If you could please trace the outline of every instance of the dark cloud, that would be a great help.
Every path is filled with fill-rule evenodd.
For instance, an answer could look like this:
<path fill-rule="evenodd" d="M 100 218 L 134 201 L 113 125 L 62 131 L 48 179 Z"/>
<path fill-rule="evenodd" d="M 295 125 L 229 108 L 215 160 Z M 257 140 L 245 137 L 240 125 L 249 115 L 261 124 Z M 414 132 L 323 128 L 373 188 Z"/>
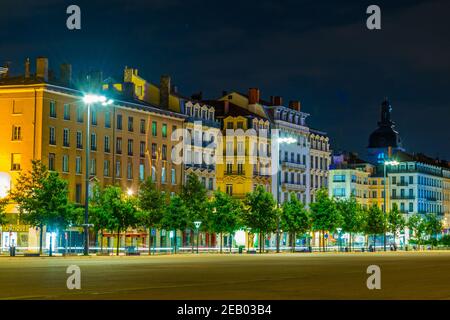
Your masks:
<path fill-rule="evenodd" d="M 125 65 L 137 66 L 144 77 L 157 82 L 161 73 L 170 73 L 184 94 L 202 90 L 210 97 L 218 96 L 224 88 L 244 91 L 251 86 L 259 86 L 266 97 L 272 95 L 283 95 L 285 100 L 300 99 L 304 110 L 311 113 L 310 123 L 330 133 L 334 149 L 364 151 L 369 133 L 376 127 L 380 101 L 387 95 L 392 101 L 397 126 L 409 151 L 421 151 L 450 158 L 450 150 L 444 146 L 450 141 L 450 131 L 446 130 L 446 123 L 450 117 L 448 90 L 450 83 L 450 45 L 448 38 L 450 23 L 446 16 L 450 8 L 449 1 L 378 1 L 382 11 L 382 31 L 370 31 L 365 27 L 367 6 L 373 3 L 368 1 L 200 1 L 162 0 L 140 1 L 134 0 L 86 1 L 28 0 L 20 1 L 2 0 L 0 7 L 0 61 L 11 60 L 17 72 L 21 69 L 25 56 L 48 55 L 54 66 L 63 61 L 72 61 L 76 70 L 93 68 L 103 69 L 106 74 L 119 75 Z M 83 18 L 81 31 L 71 32 L 65 28 L 65 8 L 70 4 L 80 4 Z"/>

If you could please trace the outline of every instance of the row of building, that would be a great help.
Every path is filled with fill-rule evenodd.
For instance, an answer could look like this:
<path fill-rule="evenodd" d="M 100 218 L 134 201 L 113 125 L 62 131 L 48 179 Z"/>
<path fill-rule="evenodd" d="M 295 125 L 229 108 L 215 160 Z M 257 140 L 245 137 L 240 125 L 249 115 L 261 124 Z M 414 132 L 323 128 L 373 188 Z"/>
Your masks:
<path fill-rule="evenodd" d="M 279 95 L 263 101 L 258 88 L 250 88 L 246 94 L 235 91 L 225 92 L 216 99 L 204 100 L 201 93 L 186 97 L 182 96 L 172 84 L 169 76 L 161 76 L 159 84 L 151 83 L 139 75 L 137 69 L 125 67 L 122 79 L 102 78 L 101 73 L 91 73 L 77 80 L 73 78 L 71 64 L 62 64 L 58 79 L 49 70 L 48 58 L 38 57 L 33 73 L 30 59 L 26 59 L 24 74 L 14 77 L 4 71 L 0 77 L 0 196 L 5 196 L 14 185 L 20 173 L 31 169 L 31 160 L 38 159 L 68 181 L 70 201 L 84 205 L 86 169 L 89 173 L 90 186 L 115 184 L 130 192 L 136 192 L 144 179 L 151 177 L 162 191 L 172 194 L 179 192 L 187 174 L 195 173 L 209 192 L 220 190 L 240 199 L 260 185 L 273 193 L 281 204 L 293 194 L 307 205 L 314 200 L 316 191 L 328 185 L 328 168 L 331 162 L 330 142 L 326 133 L 309 127 L 307 121 L 309 114 L 302 111 L 299 100 L 285 104 Z M 13 242 L 20 247 L 37 247 L 38 231 L 22 223 L 16 205 L 8 206 L 9 225 L 2 226 L 2 246 L 6 247 Z M 93 92 L 101 94 L 114 101 L 111 105 L 92 104 L 89 118 L 83 96 Z M 139 233 L 126 234 L 130 239 L 137 236 L 144 245 L 147 234 L 145 230 Z M 159 244 L 167 243 L 168 237 L 164 231 L 157 235 Z M 89 139 L 89 166 L 85 165 L 86 139 Z M 181 245 L 189 240 L 190 234 L 183 234 Z M 206 236 L 202 241 L 206 244 L 214 238 Z M 87 124 L 90 131 L 87 137 Z"/>
<path fill-rule="evenodd" d="M 366 155 L 363 160 L 356 153 L 342 153 L 333 155 L 329 173 L 329 183 L 328 187 L 330 196 L 340 199 L 355 197 L 357 202 L 367 207 L 376 204 L 381 210 L 389 212 L 396 206 L 406 219 L 415 214 L 436 214 L 442 221 L 447 234 L 450 226 L 450 162 L 430 157 L 420 153 L 410 153 L 405 150 L 400 137 L 391 118 L 392 107 L 386 99 L 381 106 L 381 115 L 378 127 L 370 136 Z M 399 237 L 398 241 L 407 241 L 410 234 L 406 229 L 403 239 Z"/>

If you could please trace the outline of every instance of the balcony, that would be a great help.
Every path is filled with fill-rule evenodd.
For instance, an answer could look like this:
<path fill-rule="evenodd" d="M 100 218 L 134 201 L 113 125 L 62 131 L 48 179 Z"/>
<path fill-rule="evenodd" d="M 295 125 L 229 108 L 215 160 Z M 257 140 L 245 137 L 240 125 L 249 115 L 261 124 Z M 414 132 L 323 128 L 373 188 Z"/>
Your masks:
<path fill-rule="evenodd" d="M 293 161 L 283 161 L 282 164 L 282 166 L 288 168 L 301 170 L 305 170 L 306 168 L 307 167 L 303 164 L 299 162 Z"/>
<path fill-rule="evenodd" d="M 282 183 L 282 188 L 290 190 L 299 191 L 304 191 L 306 190 L 306 186 L 302 184 L 290 183 Z"/>
<path fill-rule="evenodd" d="M 405 181 L 399 181 L 401 182 L 397 182 L 396 185 L 399 186 L 409 186 L 409 183 Z"/>
<path fill-rule="evenodd" d="M 391 196 L 391 200 L 414 200 L 415 198 L 415 196 L 407 195 L 394 195 L 396 196 Z"/>
<path fill-rule="evenodd" d="M 214 171 L 215 169 L 214 165 L 199 164 L 195 164 L 189 163 L 191 164 L 186 164 L 186 169 L 192 168 L 193 169 L 207 170 Z"/>
<path fill-rule="evenodd" d="M 225 174 L 227 176 L 235 175 L 239 175 L 241 176 L 245 175 L 245 171 L 238 171 L 235 170 L 231 171 L 226 171 Z"/>

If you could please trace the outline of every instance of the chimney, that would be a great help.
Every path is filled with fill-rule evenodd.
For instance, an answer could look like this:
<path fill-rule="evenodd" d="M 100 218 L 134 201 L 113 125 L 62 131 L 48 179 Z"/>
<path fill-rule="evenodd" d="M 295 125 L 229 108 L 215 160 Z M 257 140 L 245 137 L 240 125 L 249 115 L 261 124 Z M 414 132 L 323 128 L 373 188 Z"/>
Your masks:
<path fill-rule="evenodd" d="M 25 73 L 24 75 L 25 79 L 29 79 L 30 77 L 30 60 L 28 57 L 25 62 Z"/>
<path fill-rule="evenodd" d="M 39 78 L 43 79 L 44 81 L 48 81 L 48 59 L 44 57 L 38 57 L 36 60 L 36 77 Z"/>
<path fill-rule="evenodd" d="M 224 113 L 225 115 L 229 113 L 229 101 L 227 100 L 222 101 L 224 102 Z"/>
<path fill-rule="evenodd" d="M 281 96 L 271 96 L 271 105 L 274 106 L 282 106 L 283 104 L 283 100 Z"/>
<path fill-rule="evenodd" d="M 72 65 L 70 64 L 61 64 L 60 69 L 60 80 L 64 85 L 69 86 L 71 85 L 72 81 Z"/>
<path fill-rule="evenodd" d="M 168 109 L 169 107 L 169 98 L 171 90 L 171 80 L 170 76 L 166 75 L 162 75 L 160 78 L 160 106 L 163 108 Z"/>
<path fill-rule="evenodd" d="M 301 111 L 301 106 L 300 101 L 296 101 L 294 100 L 289 102 L 289 106 L 290 108 L 299 112 Z"/>
<path fill-rule="evenodd" d="M 260 98 L 260 92 L 258 88 L 250 88 L 248 92 L 248 96 L 249 104 L 255 104 L 259 102 Z"/>

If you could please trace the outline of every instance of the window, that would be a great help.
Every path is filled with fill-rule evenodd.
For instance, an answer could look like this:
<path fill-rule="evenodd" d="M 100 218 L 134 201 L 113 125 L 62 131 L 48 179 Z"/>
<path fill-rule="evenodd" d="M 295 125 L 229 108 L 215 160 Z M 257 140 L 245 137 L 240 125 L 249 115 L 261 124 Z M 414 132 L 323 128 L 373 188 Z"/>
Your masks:
<path fill-rule="evenodd" d="M 242 121 L 238 121 L 237 124 L 237 129 L 243 129 L 243 122 Z"/>
<path fill-rule="evenodd" d="M 164 167 L 162 168 L 161 181 L 162 183 L 166 183 L 166 168 Z"/>
<path fill-rule="evenodd" d="M 89 148 L 93 151 L 96 151 L 97 149 L 97 142 L 96 135 L 97 134 L 93 133 L 91 135 L 91 148 Z"/>
<path fill-rule="evenodd" d="M 104 171 L 103 173 L 105 177 L 109 177 L 110 175 L 110 160 L 104 160 Z"/>
<path fill-rule="evenodd" d="M 96 173 L 96 160 L 94 157 L 92 160 L 91 158 L 90 173 L 91 175 L 95 175 Z"/>
<path fill-rule="evenodd" d="M 82 149 L 83 148 L 82 139 L 82 133 L 81 131 L 77 131 L 76 136 L 76 146 L 78 149 Z"/>
<path fill-rule="evenodd" d="M 66 173 L 69 172 L 69 156 L 67 155 L 63 155 L 62 158 L 62 172 Z"/>
<path fill-rule="evenodd" d="M 105 136 L 104 139 L 104 152 L 109 153 L 110 151 L 110 138 L 109 136 Z"/>
<path fill-rule="evenodd" d="M 111 116 L 109 111 L 105 111 L 105 128 L 111 128 Z"/>
<path fill-rule="evenodd" d="M 333 178 L 333 182 L 345 182 L 346 178 L 345 175 L 334 175 Z"/>
<path fill-rule="evenodd" d="M 157 123 L 158 122 L 154 121 L 152 123 L 152 134 L 155 138 L 157 135 Z"/>
<path fill-rule="evenodd" d="M 11 170 L 13 171 L 17 171 L 21 170 L 21 154 L 15 153 L 11 155 Z"/>
<path fill-rule="evenodd" d="M 64 120 L 70 120 L 70 105 L 68 104 L 64 104 Z"/>
<path fill-rule="evenodd" d="M 232 163 L 227 163 L 226 171 L 227 169 L 227 174 L 231 174 L 232 172 Z"/>
<path fill-rule="evenodd" d="M 212 185 L 214 185 L 213 178 L 209 178 L 208 187 L 209 190 L 213 190 L 214 186 Z"/>
<path fill-rule="evenodd" d="M 227 129 L 233 129 L 234 127 L 234 126 L 233 122 L 228 122 L 227 125 Z"/>
<path fill-rule="evenodd" d="M 77 106 L 77 122 L 82 123 L 84 119 L 83 108 L 82 106 Z"/>
<path fill-rule="evenodd" d="M 232 195 L 233 193 L 233 188 L 231 184 L 227 184 L 226 187 L 226 192 L 228 195 Z"/>
<path fill-rule="evenodd" d="M 118 130 L 122 130 L 122 116 L 123 115 L 119 114 L 117 116 L 117 121 L 116 126 Z"/>
<path fill-rule="evenodd" d="M 127 179 L 131 180 L 133 177 L 133 169 L 132 164 L 133 163 L 129 162 L 127 164 Z"/>
<path fill-rule="evenodd" d="M 152 181 L 155 182 L 156 182 L 156 169 L 153 165 L 152 167 Z"/>
<path fill-rule="evenodd" d="M 54 171 L 55 169 L 55 155 L 54 153 L 50 153 L 49 155 L 48 164 L 48 168 L 50 171 Z"/>
<path fill-rule="evenodd" d="M 133 117 L 129 116 L 128 119 L 128 130 L 129 132 L 133 132 L 134 128 L 133 121 Z"/>
<path fill-rule="evenodd" d="M 167 124 L 163 124 L 162 127 L 162 137 L 165 138 L 167 137 Z"/>
<path fill-rule="evenodd" d="M 82 172 L 82 164 L 81 162 L 82 160 L 80 156 L 77 156 L 76 159 L 76 174 L 81 174 Z"/>
<path fill-rule="evenodd" d="M 54 127 L 50 127 L 49 130 L 49 144 L 52 145 L 56 145 L 55 130 L 55 128 Z"/>
<path fill-rule="evenodd" d="M 146 119 L 141 119 L 140 122 L 140 132 L 141 134 L 145 134 L 146 133 L 145 120 Z"/>
<path fill-rule="evenodd" d="M 409 176 L 409 184 L 413 184 L 414 183 L 414 179 L 413 176 Z"/>
<path fill-rule="evenodd" d="M 75 197 L 75 202 L 77 203 L 81 203 L 82 186 L 82 184 L 78 184 L 80 183 L 76 184 Z"/>
<path fill-rule="evenodd" d="M 65 147 L 69 147 L 69 137 L 70 137 L 69 133 L 69 129 L 65 128 L 63 130 L 63 146 Z"/>
<path fill-rule="evenodd" d="M 144 141 L 140 141 L 140 149 L 139 147 L 140 153 L 140 157 L 144 158 L 145 156 L 145 143 Z"/>
<path fill-rule="evenodd" d="M 409 210 L 407 211 L 411 212 L 415 211 L 413 209 L 413 203 L 409 203 Z"/>
<path fill-rule="evenodd" d="M 333 191 L 333 196 L 338 197 L 345 197 L 346 194 L 345 189 L 346 188 L 334 188 Z"/>
<path fill-rule="evenodd" d="M 162 146 L 162 160 L 166 161 L 167 159 L 167 147 L 164 143 Z"/>
<path fill-rule="evenodd" d="M 121 154 L 122 152 L 122 138 L 118 137 L 116 140 L 116 152 L 117 154 Z"/>
<path fill-rule="evenodd" d="M 128 139 L 127 147 L 128 155 L 131 156 L 133 155 L 133 141 L 132 139 Z"/>
<path fill-rule="evenodd" d="M 120 160 L 117 160 L 116 163 L 116 177 L 119 177 L 120 179 L 121 175 L 121 164 Z"/>
<path fill-rule="evenodd" d="M 237 167 L 238 171 L 239 172 L 237 173 L 242 175 L 244 173 L 243 169 L 243 165 L 242 163 L 238 163 Z"/>
<path fill-rule="evenodd" d="M 176 183 L 176 169 L 172 168 L 171 171 L 171 181 L 172 185 L 175 185 Z"/>
<path fill-rule="evenodd" d="M 12 128 L 12 139 L 13 141 L 17 141 L 22 140 L 21 131 L 21 127 L 19 126 L 15 126 L 15 124 Z"/>
<path fill-rule="evenodd" d="M 158 147 L 156 143 L 152 143 L 152 159 L 156 159 L 157 147 L 158 149 Z"/>
<path fill-rule="evenodd" d="M 93 125 L 97 125 L 97 114 L 96 110 L 93 110 L 92 108 L 91 113 L 91 124 Z"/>
<path fill-rule="evenodd" d="M 54 101 L 50 101 L 50 117 L 55 118 L 56 118 L 57 115 L 56 110 L 56 102 Z"/>
<path fill-rule="evenodd" d="M 145 167 L 144 163 L 140 163 L 139 166 L 139 177 L 140 181 L 143 181 L 145 178 Z"/>

